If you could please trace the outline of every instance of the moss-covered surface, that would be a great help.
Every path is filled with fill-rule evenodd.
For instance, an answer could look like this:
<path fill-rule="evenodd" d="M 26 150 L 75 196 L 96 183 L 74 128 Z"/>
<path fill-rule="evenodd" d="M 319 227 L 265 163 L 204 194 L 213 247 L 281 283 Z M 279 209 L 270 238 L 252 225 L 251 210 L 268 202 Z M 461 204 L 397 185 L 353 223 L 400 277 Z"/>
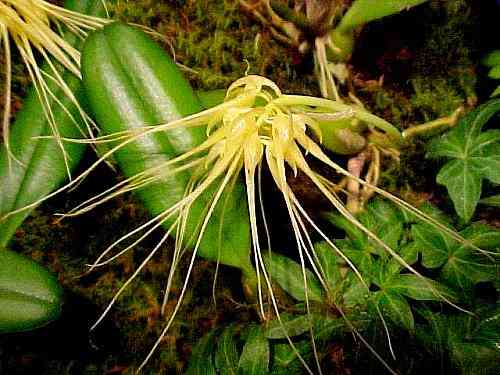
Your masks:
<path fill-rule="evenodd" d="M 169 268 L 172 243 L 167 244 L 116 303 L 100 326 L 91 335 L 88 330 L 119 288 L 133 273 L 156 241 L 153 237 L 112 263 L 83 276 L 87 264 L 92 263 L 107 246 L 149 216 L 131 196 L 126 196 L 79 218 L 57 221 L 52 214 L 65 211 L 97 188 L 89 181 L 74 193 L 51 200 L 37 209 L 18 231 L 10 247 L 44 264 L 57 274 L 66 291 L 65 313 L 60 321 L 37 332 L 0 338 L 0 373 L 13 374 L 35 373 L 42 374 L 129 374 L 140 363 L 160 333 L 166 321 L 160 313 L 162 295 Z M 471 107 L 477 100 L 477 84 L 476 64 L 481 53 L 475 43 L 481 23 L 477 2 L 470 0 L 432 1 L 410 12 L 371 24 L 362 31 L 350 67 L 353 79 L 349 87 L 371 110 L 402 128 L 450 114 L 459 106 Z M 224 88 L 247 72 L 268 76 L 286 92 L 319 95 L 310 56 L 301 56 L 293 49 L 276 42 L 269 31 L 242 12 L 237 0 L 142 0 L 132 1 L 116 0 L 108 2 L 111 13 L 117 18 L 151 27 L 166 38 L 165 50 L 175 51 L 176 60 L 185 67 L 185 74 L 196 89 Z M 199 261 L 191 278 L 189 291 L 174 324 L 150 362 L 145 373 L 183 373 L 194 343 L 205 333 L 220 322 L 257 320 L 255 312 L 245 301 L 240 287 L 238 272 L 224 268 L 219 273 L 217 287 L 217 310 L 212 301 L 212 284 L 215 273 L 215 264 Z M 433 165 L 423 161 L 425 141 L 417 141 L 403 150 L 400 166 L 388 165 L 382 181 L 389 190 L 402 192 L 414 202 L 441 192 L 434 184 Z M 351 362 L 338 369 L 338 353 L 345 349 L 330 345 L 326 368 L 335 368 L 341 373 L 350 373 Z M 14 67 L 15 104 L 23 93 L 26 83 L 20 65 Z M 178 272 L 167 311 L 171 311 L 181 288 L 186 265 L 182 264 Z M 110 184 L 115 178 L 109 169 L 99 171 L 92 181 L 103 180 Z M 309 194 L 306 186 L 297 188 L 305 197 Z M 356 360 L 356 355 L 351 353 L 346 357 Z"/>

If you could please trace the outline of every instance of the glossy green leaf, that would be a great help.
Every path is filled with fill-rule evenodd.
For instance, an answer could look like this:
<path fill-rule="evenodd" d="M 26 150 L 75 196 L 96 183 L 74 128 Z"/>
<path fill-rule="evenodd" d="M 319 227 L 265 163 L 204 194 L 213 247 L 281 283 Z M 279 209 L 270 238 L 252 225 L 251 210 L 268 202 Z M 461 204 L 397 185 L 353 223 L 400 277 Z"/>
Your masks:
<path fill-rule="evenodd" d="M 500 111 L 500 99 L 493 99 L 477 108 L 462 119 L 457 126 L 442 137 L 435 139 L 430 145 L 427 157 L 436 158 L 446 158 L 451 159 L 445 164 L 436 177 L 437 182 L 446 186 L 458 214 L 462 218 L 467 221 L 471 219 L 481 194 L 482 181 L 485 177 L 495 183 L 500 183 L 500 130 L 489 130 L 481 132 L 482 128 L 494 115 Z"/>
<path fill-rule="evenodd" d="M 267 374 L 269 366 L 270 356 L 270 348 L 269 343 L 263 331 L 260 327 L 255 326 L 250 328 L 246 342 L 239 360 L 238 370 L 238 374 L 245 375 L 254 375 Z"/>
<path fill-rule="evenodd" d="M 412 265 L 418 261 L 419 250 L 420 248 L 418 244 L 414 240 L 408 244 L 400 248 L 398 252 L 401 257 L 407 264 Z M 390 274 L 400 273 L 399 272 L 406 267 L 394 258 L 391 258 L 386 266 Z"/>
<path fill-rule="evenodd" d="M 382 1 L 376 0 L 356 0 L 349 9 L 342 19 L 337 29 L 342 32 L 347 32 L 371 21 L 404 11 L 412 7 L 426 2 L 428 0 L 386 0 Z"/>
<path fill-rule="evenodd" d="M 11 251 L 0 250 L 0 333 L 24 331 L 29 330 L 43 326 L 58 318 L 61 312 L 62 296 L 62 290 L 54 276 L 40 265 L 32 260 Z"/>
<path fill-rule="evenodd" d="M 88 37 L 83 48 L 81 61 L 83 81 L 88 99 L 103 134 L 110 134 L 168 122 L 198 112 L 203 109 L 195 94 L 174 63 L 155 42 L 139 29 L 120 23 L 111 23 Z M 247 209 L 244 186 L 238 180 L 231 191 L 228 187 L 218 202 L 201 238 L 198 254 L 207 259 L 239 268 L 249 276 L 254 272 L 250 259 L 250 231 L 248 215 L 242 215 Z M 188 128 L 183 127 L 164 132 L 151 133 L 131 143 L 114 153 L 119 166 L 125 176 L 131 177 L 155 167 L 201 144 L 207 138 L 203 127 Z M 159 215 L 182 199 L 190 179 L 189 171 L 169 173 L 165 170 L 165 175 L 138 189 L 136 193 L 153 216 Z M 184 239 L 188 247 L 192 247 L 218 187 L 216 181 L 192 204 L 186 221 Z M 164 228 L 170 228 L 174 219 L 163 222 Z"/>
<path fill-rule="evenodd" d="M 270 258 L 267 254 L 264 257 L 264 261 L 268 272 L 272 279 L 278 283 L 280 287 L 297 300 L 300 301 L 305 301 L 306 291 L 309 301 L 323 301 L 323 295 L 321 286 L 315 275 L 310 270 L 305 269 L 306 280 L 307 288 L 304 283 L 303 271 L 300 265 L 289 258 L 278 254 L 272 254 Z"/>
<path fill-rule="evenodd" d="M 51 125 L 44 112 L 44 108 L 40 101 L 34 85 L 29 88 L 27 97 L 24 101 L 22 109 L 16 114 L 16 119 L 10 129 L 9 139 L 11 150 L 17 160 L 10 163 L 8 154 L 4 145 L 0 145 L 0 247 L 5 246 L 25 218 L 31 213 L 32 209 L 27 209 L 2 220 L 2 216 L 16 210 L 23 208 L 36 202 L 61 185 L 68 177 L 66 163 L 71 171 L 77 166 L 87 145 L 67 142 L 63 144 L 67 158 L 66 162 L 60 144 L 55 139 L 41 138 L 37 137 L 52 135 Z M 61 88 L 51 81 L 47 79 L 47 88 L 54 96 L 47 99 L 51 108 L 54 122 L 61 137 L 74 138 L 82 138 L 82 130 L 86 127 L 79 111 Z M 69 9 L 95 15 L 104 15 L 104 10 L 101 0 L 72 0 L 66 1 L 65 6 Z M 69 88 L 78 100 L 82 101 L 84 97 L 80 80 L 71 73 L 61 68 L 59 71 Z M 64 38 L 71 44 L 78 48 L 82 41 L 73 35 L 69 35 Z M 51 71 L 46 62 L 40 66 L 43 71 Z"/>
<path fill-rule="evenodd" d="M 235 326 L 226 327 L 217 341 L 217 350 L 215 354 L 215 366 L 218 374 L 225 375 L 236 375 L 238 366 L 238 352 L 236 344 L 235 335 Z"/>
<path fill-rule="evenodd" d="M 345 286 L 345 291 L 343 295 L 345 306 L 350 307 L 360 306 L 361 307 L 366 305 L 370 296 L 370 292 L 364 284 L 359 279 L 354 273 L 350 273 L 346 279 Z M 370 284 L 367 282 L 369 286 Z"/>

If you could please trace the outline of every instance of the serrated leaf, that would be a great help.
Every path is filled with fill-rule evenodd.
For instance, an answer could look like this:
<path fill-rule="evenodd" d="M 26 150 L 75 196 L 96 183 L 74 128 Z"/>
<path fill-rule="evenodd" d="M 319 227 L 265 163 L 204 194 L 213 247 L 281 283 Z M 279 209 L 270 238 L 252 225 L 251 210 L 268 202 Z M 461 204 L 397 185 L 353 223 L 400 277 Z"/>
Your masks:
<path fill-rule="evenodd" d="M 306 291 L 309 300 L 319 302 L 323 301 L 323 295 L 321 286 L 315 275 L 310 270 L 305 269 L 307 289 L 305 287 L 303 273 L 303 271 L 300 265 L 289 258 L 278 254 L 273 254 L 270 258 L 267 254 L 263 256 L 266 267 L 272 279 L 278 283 L 280 287 L 297 300 L 300 301 L 305 301 Z"/>
<path fill-rule="evenodd" d="M 215 366 L 218 374 L 225 375 L 236 375 L 238 367 L 238 354 L 235 337 L 235 326 L 228 326 L 222 333 L 217 342 L 217 350 L 215 354 Z"/>
<path fill-rule="evenodd" d="M 391 320 L 395 324 L 408 330 L 414 330 L 414 318 L 410 307 L 406 299 L 397 293 L 386 291 L 374 292 L 374 297 L 375 303 L 377 303 L 383 315 Z"/>
<path fill-rule="evenodd" d="M 443 166 L 436 179 L 438 183 L 446 186 L 458 214 L 464 220 L 469 221 L 473 214 L 481 193 L 482 179 L 486 178 L 494 182 L 500 182 L 500 130 L 491 130 L 481 133 L 482 128 L 490 119 L 494 115 L 500 111 L 500 99 L 493 99 L 479 107 L 460 120 L 459 124 L 446 134 L 430 143 L 427 156 L 431 158 L 446 158 L 451 159 Z"/>
<path fill-rule="evenodd" d="M 496 195 L 481 199 L 479 203 L 486 205 L 497 207 L 500 207 L 500 194 L 498 194 Z"/>
<path fill-rule="evenodd" d="M 239 360 L 238 369 L 238 374 L 245 375 L 254 375 L 267 374 L 268 372 L 270 356 L 270 350 L 269 343 L 264 334 L 263 330 L 259 327 L 255 326 L 250 328 L 246 342 Z"/>

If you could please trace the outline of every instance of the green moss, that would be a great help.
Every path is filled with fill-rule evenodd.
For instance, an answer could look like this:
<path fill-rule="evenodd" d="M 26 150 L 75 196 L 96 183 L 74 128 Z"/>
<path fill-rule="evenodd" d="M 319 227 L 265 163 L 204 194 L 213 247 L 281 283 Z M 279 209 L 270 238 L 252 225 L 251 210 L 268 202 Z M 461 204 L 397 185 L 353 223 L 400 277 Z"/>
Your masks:
<path fill-rule="evenodd" d="M 195 88 L 204 89 L 226 88 L 230 83 L 248 73 L 264 75 L 274 80 L 282 87 L 289 91 L 299 93 L 309 93 L 316 92 L 312 69 L 305 78 L 292 62 L 291 51 L 280 45 L 258 24 L 242 13 L 238 1 L 202 0 L 204 1 L 188 0 L 182 2 L 182 6 L 177 2 L 161 2 L 150 0 L 140 0 L 131 2 L 118 1 L 111 4 L 110 9 L 115 16 L 129 22 L 135 22 L 151 27 L 169 40 L 171 45 L 165 45 L 168 52 L 175 51 L 176 60 L 189 69 L 186 74 Z"/>
<path fill-rule="evenodd" d="M 411 103 L 416 111 L 422 118 L 423 122 L 431 121 L 437 118 L 449 115 L 467 100 L 463 92 L 461 94 L 459 87 L 451 80 L 447 80 L 443 78 L 439 78 L 435 79 L 422 77 L 418 77 L 410 81 L 415 92 L 411 99 Z"/>
<path fill-rule="evenodd" d="M 424 45 L 417 52 L 414 64 L 415 75 L 410 80 L 414 90 L 411 100 L 412 104 L 425 122 L 435 118 L 448 115 L 459 106 L 464 104 L 473 105 L 476 101 L 475 87 L 476 81 L 474 55 L 476 51 L 475 43 L 478 37 L 478 21 L 474 12 L 474 2 L 465 0 L 454 0 L 450 1 L 432 3 L 434 9 L 430 8 L 429 20 L 433 23 L 433 27 L 426 29 Z"/>

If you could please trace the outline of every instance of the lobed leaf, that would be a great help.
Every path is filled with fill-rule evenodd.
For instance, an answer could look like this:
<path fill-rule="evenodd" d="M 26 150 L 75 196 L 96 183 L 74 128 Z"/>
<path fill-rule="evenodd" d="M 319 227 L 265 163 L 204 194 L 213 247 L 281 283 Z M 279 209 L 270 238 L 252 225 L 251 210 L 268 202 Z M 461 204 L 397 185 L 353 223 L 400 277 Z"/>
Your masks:
<path fill-rule="evenodd" d="M 500 183 L 500 130 L 491 130 L 481 133 L 482 128 L 494 115 L 500 111 L 500 99 L 493 99 L 477 108 L 462 119 L 457 126 L 442 137 L 436 139 L 430 144 L 427 156 L 431 158 L 446 158 L 451 159 L 442 167 L 435 180 L 446 187 L 459 216 L 467 221 L 471 219 L 481 195 L 482 181 L 485 178 L 495 183 Z"/>

